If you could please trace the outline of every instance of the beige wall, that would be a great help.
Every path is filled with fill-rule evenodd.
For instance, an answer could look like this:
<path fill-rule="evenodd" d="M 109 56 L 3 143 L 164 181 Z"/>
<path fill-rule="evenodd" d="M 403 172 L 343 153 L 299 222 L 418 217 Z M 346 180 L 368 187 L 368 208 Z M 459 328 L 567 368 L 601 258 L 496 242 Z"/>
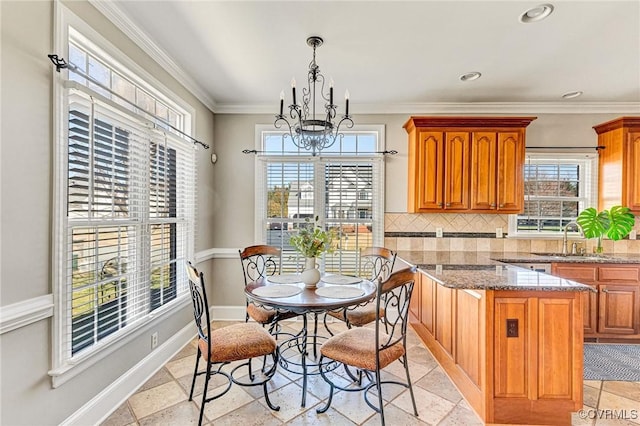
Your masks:
<path fill-rule="evenodd" d="M 53 48 L 54 3 L 50 1 L 2 1 L 0 2 L 1 52 L 0 84 L 1 156 L 0 161 L 1 209 L 0 228 L 1 236 L 0 307 L 9 305 L 52 293 L 53 185 L 53 165 L 52 80 L 54 69 L 47 57 Z M 104 360 L 53 390 L 48 372 L 51 368 L 52 344 L 51 317 L 0 335 L 0 425 L 53 425 L 62 422 L 150 353 L 150 333 L 158 331 L 160 345 L 192 321 L 191 308 L 184 307 L 140 330 L 136 339 Z M 67 4 L 74 12 L 195 109 L 196 121 L 195 135 L 199 139 L 211 143 L 213 139 L 213 114 L 119 31 L 87 2 L 72 1 Z M 211 219 L 208 208 L 215 184 L 208 152 L 204 151 L 198 158 L 198 192 L 199 202 L 196 252 L 213 246 Z M 211 274 L 211 261 L 201 266 L 206 274 Z"/>

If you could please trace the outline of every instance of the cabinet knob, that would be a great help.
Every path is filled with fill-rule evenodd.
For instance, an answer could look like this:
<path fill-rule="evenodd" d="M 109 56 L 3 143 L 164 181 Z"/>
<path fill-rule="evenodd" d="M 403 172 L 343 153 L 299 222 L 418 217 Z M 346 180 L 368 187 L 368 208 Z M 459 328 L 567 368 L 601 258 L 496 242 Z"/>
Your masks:
<path fill-rule="evenodd" d="M 443 205 L 443 203 L 437 203 L 438 208 L 439 207 L 442 207 Z"/>
<path fill-rule="evenodd" d="M 604 288 L 600 290 L 602 291 L 600 292 L 604 293 L 608 293 L 608 290 L 605 288 Z"/>
<path fill-rule="evenodd" d="M 450 207 L 451 205 L 451 203 L 446 203 L 446 207 Z"/>
<path fill-rule="evenodd" d="M 500 208 L 504 208 L 504 204 L 500 204 L 499 206 Z"/>
<path fill-rule="evenodd" d="M 493 203 L 489 205 L 491 206 L 490 207 L 494 208 L 497 206 L 495 205 L 497 204 Z"/>

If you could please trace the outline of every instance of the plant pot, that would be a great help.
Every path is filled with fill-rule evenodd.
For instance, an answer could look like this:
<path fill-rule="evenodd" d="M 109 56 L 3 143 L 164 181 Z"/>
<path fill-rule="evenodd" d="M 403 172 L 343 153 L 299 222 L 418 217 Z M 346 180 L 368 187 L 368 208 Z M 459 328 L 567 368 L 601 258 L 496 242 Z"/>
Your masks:
<path fill-rule="evenodd" d="M 316 258 L 305 258 L 305 268 L 301 275 L 301 279 L 304 284 L 306 288 L 315 288 L 321 277 L 320 271 L 316 267 Z"/>

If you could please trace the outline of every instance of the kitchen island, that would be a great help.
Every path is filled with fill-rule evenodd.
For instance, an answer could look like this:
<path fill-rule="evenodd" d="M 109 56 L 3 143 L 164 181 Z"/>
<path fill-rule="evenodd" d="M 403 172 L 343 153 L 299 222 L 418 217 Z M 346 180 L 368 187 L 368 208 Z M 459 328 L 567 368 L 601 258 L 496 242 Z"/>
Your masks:
<path fill-rule="evenodd" d="M 573 281 L 493 261 L 491 254 L 469 253 L 399 252 L 398 257 L 403 263 L 420 268 L 411 302 L 411 325 L 482 420 L 487 423 L 532 424 L 571 424 L 571 414 L 583 407 L 583 338 L 581 293 L 594 291 L 591 287 Z"/>

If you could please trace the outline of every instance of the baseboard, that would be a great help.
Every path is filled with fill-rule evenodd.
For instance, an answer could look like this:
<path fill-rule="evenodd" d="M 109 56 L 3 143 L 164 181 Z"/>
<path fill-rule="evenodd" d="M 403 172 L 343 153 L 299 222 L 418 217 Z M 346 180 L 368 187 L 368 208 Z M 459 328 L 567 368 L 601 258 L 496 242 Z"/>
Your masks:
<path fill-rule="evenodd" d="M 190 322 L 185 327 L 175 334 L 163 344 L 144 358 L 133 367 L 112 383 L 64 421 L 60 425 L 96 425 L 101 423 L 124 402 L 143 384 L 150 378 L 171 359 L 191 340 L 195 337 L 196 333 L 194 323 Z"/>

